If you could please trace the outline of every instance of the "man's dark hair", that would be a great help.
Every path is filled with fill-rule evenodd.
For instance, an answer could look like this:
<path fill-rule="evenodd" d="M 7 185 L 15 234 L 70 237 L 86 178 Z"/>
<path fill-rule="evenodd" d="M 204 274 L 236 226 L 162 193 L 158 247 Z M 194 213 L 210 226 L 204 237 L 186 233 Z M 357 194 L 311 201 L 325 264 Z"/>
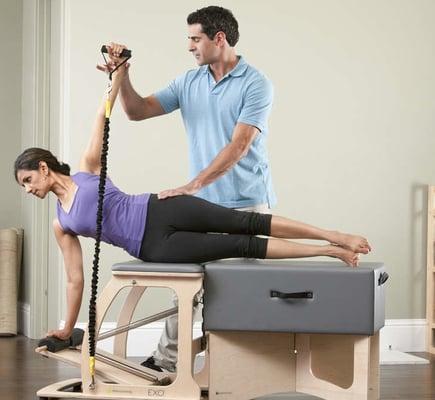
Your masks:
<path fill-rule="evenodd" d="M 222 7 L 214 6 L 209 6 L 197 10 L 188 15 L 187 22 L 190 25 L 197 24 L 201 24 L 203 33 L 207 35 L 210 40 L 213 40 L 216 34 L 221 31 L 225 33 L 227 41 L 231 47 L 235 46 L 239 39 L 238 23 L 231 11 Z"/>

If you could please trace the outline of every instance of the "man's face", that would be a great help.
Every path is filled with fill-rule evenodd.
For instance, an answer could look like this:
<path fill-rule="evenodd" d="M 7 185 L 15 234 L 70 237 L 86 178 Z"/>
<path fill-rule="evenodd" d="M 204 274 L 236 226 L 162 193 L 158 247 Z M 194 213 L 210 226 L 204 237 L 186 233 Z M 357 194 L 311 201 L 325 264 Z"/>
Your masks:
<path fill-rule="evenodd" d="M 219 48 L 216 44 L 214 40 L 210 40 L 207 35 L 202 32 L 202 28 L 201 24 L 195 24 L 191 25 L 188 25 L 188 50 L 192 53 L 196 61 L 199 66 L 211 64 L 217 60 L 219 55 Z"/>

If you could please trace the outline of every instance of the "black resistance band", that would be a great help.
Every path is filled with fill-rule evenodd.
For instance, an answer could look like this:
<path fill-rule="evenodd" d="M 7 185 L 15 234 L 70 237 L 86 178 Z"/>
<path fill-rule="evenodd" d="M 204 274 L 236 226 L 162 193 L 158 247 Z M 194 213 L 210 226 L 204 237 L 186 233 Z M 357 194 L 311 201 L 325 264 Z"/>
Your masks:
<path fill-rule="evenodd" d="M 105 111 L 105 120 L 102 146 L 100 163 L 101 167 L 99 180 L 96 225 L 96 233 L 91 288 L 91 294 L 89 306 L 89 321 L 88 325 L 89 339 L 89 366 L 91 378 L 91 389 L 95 389 L 95 354 L 96 342 L 95 338 L 96 334 L 95 330 L 96 320 L 96 303 L 98 284 L 99 260 L 102 228 L 103 216 L 103 206 L 107 173 L 107 161 L 109 137 L 109 131 L 111 108 L 110 96 L 111 88 L 112 74 L 131 57 L 131 50 L 124 49 L 120 56 L 125 58 L 114 70 L 109 73 L 109 81 Z M 101 52 L 107 66 L 107 61 L 104 53 L 108 53 L 106 46 L 102 46 Z"/>

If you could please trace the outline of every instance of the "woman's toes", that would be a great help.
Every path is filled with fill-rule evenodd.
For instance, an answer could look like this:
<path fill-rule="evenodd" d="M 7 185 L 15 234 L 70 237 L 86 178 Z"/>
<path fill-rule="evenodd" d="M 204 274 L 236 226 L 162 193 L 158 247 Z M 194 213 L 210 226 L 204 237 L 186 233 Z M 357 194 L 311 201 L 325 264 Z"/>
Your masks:
<path fill-rule="evenodd" d="M 366 247 L 360 247 L 360 250 L 359 248 L 358 253 L 367 254 L 370 252 L 370 249 Z"/>
<path fill-rule="evenodd" d="M 337 247 L 333 248 L 335 254 L 333 256 L 340 259 L 348 265 L 354 267 L 358 266 L 359 259 L 359 255 L 356 253 L 348 249 L 344 248 L 340 246 L 335 246 Z"/>
<path fill-rule="evenodd" d="M 367 254 L 371 251 L 371 248 L 366 238 L 360 236 L 348 234 L 344 234 L 343 241 L 339 244 L 343 247 L 356 253 L 360 253 Z"/>
<path fill-rule="evenodd" d="M 353 261 L 352 265 L 353 267 L 357 267 L 359 263 L 359 256 L 360 255 L 356 254 L 353 259 L 352 261 Z"/>

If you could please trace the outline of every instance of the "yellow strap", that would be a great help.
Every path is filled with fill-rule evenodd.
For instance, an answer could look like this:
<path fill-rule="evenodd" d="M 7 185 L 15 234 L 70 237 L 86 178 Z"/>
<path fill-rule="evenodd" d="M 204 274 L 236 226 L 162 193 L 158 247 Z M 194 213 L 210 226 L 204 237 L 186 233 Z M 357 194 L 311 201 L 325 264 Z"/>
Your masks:
<path fill-rule="evenodd" d="M 92 357 L 92 355 L 89 359 L 89 369 L 91 376 L 94 376 L 95 374 L 95 357 Z"/>
<path fill-rule="evenodd" d="M 105 117 L 108 118 L 110 117 L 111 111 L 111 103 L 109 99 L 107 99 L 105 105 Z"/>

